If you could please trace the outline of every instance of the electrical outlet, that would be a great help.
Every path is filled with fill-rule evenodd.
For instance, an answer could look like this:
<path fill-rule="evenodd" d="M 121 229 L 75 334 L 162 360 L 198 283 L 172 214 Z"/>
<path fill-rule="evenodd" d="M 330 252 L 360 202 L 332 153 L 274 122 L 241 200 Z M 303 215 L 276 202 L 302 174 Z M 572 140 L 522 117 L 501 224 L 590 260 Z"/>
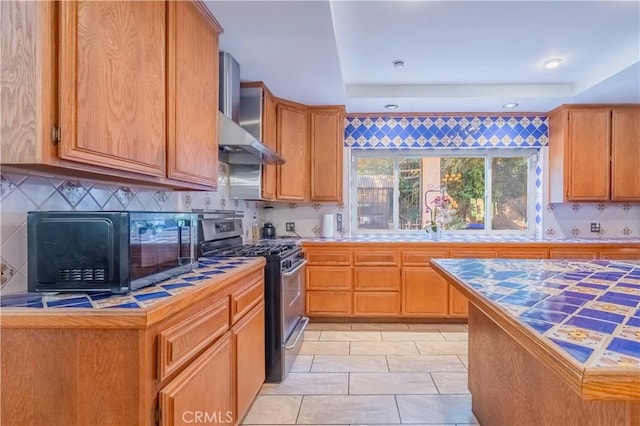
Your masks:
<path fill-rule="evenodd" d="M 592 233 L 600 233 L 601 229 L 600 223 L 591 223 L 590 225 L 590 229 Z"/>
<path fill-rule="evenodd" d="M 287 232 L 295 232 L 295 223 L 293 222 L 286 222 L 286 228 L 285 228 Z"/>
<path fill-rule="evenodd" d="M 336 228 L 338 233 L 344 232 L 343 231 L 342 214 L 341 213 L 337 213 L 336 216 L 336 220 L 337 224 Z"/>

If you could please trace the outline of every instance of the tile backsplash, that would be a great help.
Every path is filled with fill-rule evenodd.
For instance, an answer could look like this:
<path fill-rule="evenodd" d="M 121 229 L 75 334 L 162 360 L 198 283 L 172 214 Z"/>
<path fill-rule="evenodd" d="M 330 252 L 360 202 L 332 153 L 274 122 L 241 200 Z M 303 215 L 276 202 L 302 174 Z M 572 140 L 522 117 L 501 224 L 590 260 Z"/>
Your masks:
<path fill-rule="evenodd" d="M 219 210 L 239 210 L 244 212 L 244 234 L 247 239 L 253 215 L 261 215 L 260 203 L 235 200 L 229 201 L 228 180 L 228 166 L 224 163 L 219 163 L 219 175 L 218 190 L 214 192 L 187 192 L 152 189 L 130 186 L 125 186 L 81 179 L 77 180 L 32 174 L 10 173 L 3 171 L 0 175 L 0 256 L 2 271 L 1 288 L 3 294 L 26 291 L 27 263 L 26 214 L 29 211 L 47 210 L 70 211 L 127 210 L 150 211 L 177 211 L 196 209 Z"/>

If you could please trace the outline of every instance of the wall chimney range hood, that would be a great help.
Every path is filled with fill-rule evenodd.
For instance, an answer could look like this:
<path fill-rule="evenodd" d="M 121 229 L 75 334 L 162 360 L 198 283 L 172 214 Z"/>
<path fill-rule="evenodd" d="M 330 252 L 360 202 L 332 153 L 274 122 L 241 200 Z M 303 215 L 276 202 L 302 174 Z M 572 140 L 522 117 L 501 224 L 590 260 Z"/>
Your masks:
<path fill-rule="evenodd" d="M 262 122 L 262 99 L 256 99 L 256 105 L 244 106 L 240 104 L 240 75 L 239 64 L 228 52 L 219 52 L 219 108 L 219 160 L 230 164 L 247 165 L 274 164 L 282 164 L 286 161 L 278 154 L 260 142 Z M 240 120 L 240 108 L 248 109 L 256 112 L 244 128 Z"/>

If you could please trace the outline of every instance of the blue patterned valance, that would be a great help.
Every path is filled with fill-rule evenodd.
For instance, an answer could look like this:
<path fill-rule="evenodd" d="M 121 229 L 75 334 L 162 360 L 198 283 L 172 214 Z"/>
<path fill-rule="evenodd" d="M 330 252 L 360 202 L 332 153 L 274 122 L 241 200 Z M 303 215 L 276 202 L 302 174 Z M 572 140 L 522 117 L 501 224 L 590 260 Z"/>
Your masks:
<path fill-rule="evenodd" d="M 357 149 L 417 149 L 426 148 L 491 148 L 502 147 L 519 148 L 540 147 L 548 145 L 548 120 L 546 116 L 479 116 L 412 116 L 400 117 L 378 116 L 348 117 L 346 121 L 345 134 L 345 146 Z"/>

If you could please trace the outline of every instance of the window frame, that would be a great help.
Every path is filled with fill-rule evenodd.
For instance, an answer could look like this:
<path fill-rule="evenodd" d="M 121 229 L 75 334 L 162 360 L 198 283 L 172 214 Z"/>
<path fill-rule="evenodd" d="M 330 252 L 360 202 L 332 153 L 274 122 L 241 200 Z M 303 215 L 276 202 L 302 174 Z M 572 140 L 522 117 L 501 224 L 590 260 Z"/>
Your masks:
<path fill-rule="evenodd" d="M 456 149 L 420 150 L 378 150 L 352 149 L 350 154 L 351 158 L 349 172 L 351 177 L 349 188 L 351 202 L 350 211 L 350 227 L 352 235 L 380 234 L 421 234 L 425 230 L 405 230 L 399 229 L 399 170 L 399 162 L 400 158 L 447 157 L 466 157 L 483 158 L 485 166 L 485 187 L 484 200 L 485 206 L 491 206 L 492 176 L 492 158 L 504 158 L 523 157 L 528 158 L 527 193 L 527 228 L 523 230 L 495 230 L 489 229 L 492 223 L 492 209 L 485 208 L 484 220 L 485 225 L 484 229 L 474 230 L 447 230 L 442 232 L 463 235 L 498 235 L 531 236 L 535 235 L 536 229 L 536 185 L 536 174 L 535 170 L 540 153 L 538 149 L 520 148 L 518 149 L 488 149 L 478 150 Z M 394 181 L 393 216 L 394 229 L 385 230 L 381 229 L 358 229 L 357 166 L 357 158 L 388 158 L 393 160 L 393 177 Z"/>

